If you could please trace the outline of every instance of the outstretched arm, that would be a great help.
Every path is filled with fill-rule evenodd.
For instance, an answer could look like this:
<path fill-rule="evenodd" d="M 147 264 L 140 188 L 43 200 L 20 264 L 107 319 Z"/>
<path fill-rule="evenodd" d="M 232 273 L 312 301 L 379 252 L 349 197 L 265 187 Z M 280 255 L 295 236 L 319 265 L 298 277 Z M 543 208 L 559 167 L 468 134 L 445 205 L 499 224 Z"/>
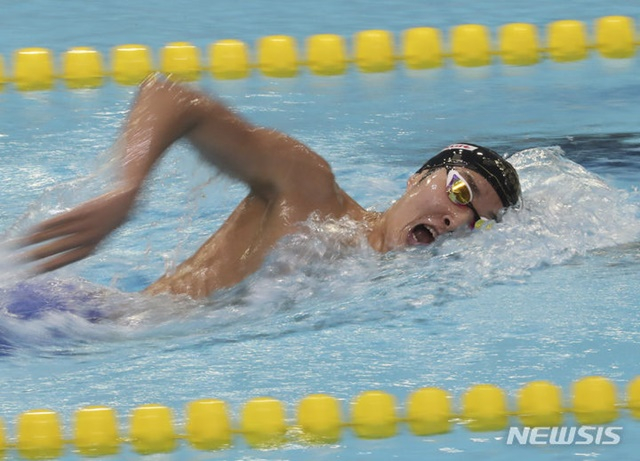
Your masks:
<path fill-rule="evenodd" d="M 303 144 L 279 132 L 257 127 L 247 122 L 218 101 L 182 85 L 154 76 L 142 84 L 125 126 L 121 140 L 122 178 L 112 191 L 40 224 L 25 240 L 25 245 L 40 245 L 30 250 L 27 256 L 30 260 L 40 260 L 37 270 L 41 272 L 51 271 L 84 258 L 93 252 L 100 242 L 125 221 L 146 178 L 159 158 L 178 139 L 186 137 L 208 161 L 225 173 L 246 183 L 254 195 L 269 201 L 292 191 L 313 191 L 315 183 L 321 183 L 321 190 L 333 183 L 333 176 L 327 163 Z"/>
<path fill-rule="evenodd" d="M 139 188 L 154 164 L 172 143 L 183 137 L 188 138 L 205 159 L 225 173 L 244 182 L 258 195 L 267 197 L 304 184 L 308 179 L 298 180 L 295 175 L 309 172 L 331 174 L 328 164 L 320 157 L 300 142 L 280 132 L 254 126 L 215 99 L 182 85 L 155 77 L 145 82 L 141 87 L 138 98 L 132 110 L 123 135 L 125 139 L 125 150 L 123 159 L 125 182 L 132 188 Z"/>

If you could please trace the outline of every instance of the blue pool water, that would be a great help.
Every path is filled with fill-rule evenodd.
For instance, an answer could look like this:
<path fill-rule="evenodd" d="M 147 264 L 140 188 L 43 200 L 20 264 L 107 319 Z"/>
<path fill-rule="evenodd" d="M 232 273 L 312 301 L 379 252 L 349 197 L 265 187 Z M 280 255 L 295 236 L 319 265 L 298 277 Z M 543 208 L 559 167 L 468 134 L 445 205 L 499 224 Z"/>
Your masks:
<path fill-rule="evenodd" d="M 605 375 L 616 383 L 622 398 L 625 385 L 638 374 L 640 230 L 638 181 L 640 166 L 638 59 L 615 61 L 594 58 L 566 65 L 546 62 L 527 68 L 509 68 L 497 64 L 481 69 L 444 68 L 414 73 L 402 69 L 377 76 L 350 72 L 333 78 L 302 75 L 294 79 L 274 80 L 258 76 L 231 82 L 203 78 L 197 85 L 223 98 L 254 122 L 287 131 L 310 145 L 332 163 L 343 188 L 368 208 L 383 209 L 402 192 L 407 176 L 435 151 L 453 141 L 472 140 L 510 155 L 522 177 L 526 206 L 490 231 L 449 239 L 430 247 L 379 256 L 364 246 L 342 246 L 339 241 L 353 230 L 344 222 L 327 229 L 310 221 L 311 237 L 293 237 L 274 252 L 262 269 L 241 285 L 200 302 L 165 297 L 147 298 L 136 293 L 190 254 L 218 226 L 246 191 L 206 168 L 186 145 L 176 144 L 154 174 L 134 216 L 92 258 L 48 276 L 28 279 L 4 246 L 0 272 L 0 416 L 11 433 L 17 415 L 32 408 L 52 408 L 69 428 L 73 411 L 87 404 L 114 406 L 122 420 L 138 405 L 157 402 L 173 408 L 179 420 L 184 403 L 208 396 L 227 401 L 235 417 L 248 399 L 266 394 L 285 402 L 291 417 L 295 403 L 310 393 L 326 392 L 342 400 L 347 413 L 350 401 L 363 390 L 382 389 L 404 402 L 411 391 L 424 386 L 439 386 L 458 398 L 474 383 L 492 383 L 506 390 L 512 400 L 521 385 L 539 379 L 554 381 L 568 394 L 571 383 L 587 375 Z M 154 5 L 133 1 L 108 3 L 65 2 L 65 10 L 39 0 L 5 5 L 1 52 L 7 59 L 15 48 L 39 45 L 60 52 L 71 46 L 91 45 L 106 53 L 115 44 L 141 42 L 157 49 L 169 41 L 188 40 L 200 46 L 229 36 L 250 42 L 275 32 L 302 38 L 314 33 L 334 32 L 347 37 L 360 29 L 383 28 L 394 32 L 422 25 L 444 28 L 471 21 L 495 28 L 506 22 L 532 22 L 541 27 L 558 18 L 591 21 L 603 15 L 622 14 L 640 18 L 640 7 L 626 2 L 583 2 L 578 12 L 570 4 L 542 1 L 533 6 L 494 1 L 489 4 L 397 2 L 325 2 L 316 10 L 283 0 L 267 3 L 180 2 Z M 3 240 L 15 238 L 31 225 L 105 189 L 111 174 L 110 150 L 136 90 L 109 83 L 97 90 L 21 93 L 9 88 L 0 94 L 0 146 L 3 207 L 0 212 Z M 458 425 L 450 434 L 422 438 L 404 433 L 386 440 L 359 440 L 347 430 L 339 443 L 321 448 L 291 444 L 273 451 L 256 451 L 240 441 L 230 450 L 205 454 L 182 447 L 166 459 L 514 459 L 633 459 L 639 448 L 640 423 L 625 415 L 615 423 L 625 428 L 619 446 L 507 447 L 504 432 L 472 433 Z M 69 450 L 65 459 L 79 459 Z"/>

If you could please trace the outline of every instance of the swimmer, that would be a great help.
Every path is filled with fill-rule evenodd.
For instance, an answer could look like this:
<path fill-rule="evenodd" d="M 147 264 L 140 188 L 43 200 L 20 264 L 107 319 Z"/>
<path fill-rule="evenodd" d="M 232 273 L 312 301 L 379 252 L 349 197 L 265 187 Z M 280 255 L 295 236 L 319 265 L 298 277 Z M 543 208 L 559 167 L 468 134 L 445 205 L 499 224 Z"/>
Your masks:
<path fill-rule="evenodd" d="M 364 224 L 367 242 L 379 253 L 410 246 L 431 244 L 437 238 L 460 228 L 474 228 L 489 220 L 499 220 L 504 210 L 519 203 L 521 192 L 517 173 L 511 165 L 492 150 L 471 144 L 453 144 L 429 160 L 408 179 L 406 192 L 384 212 L 367 211 L 340 188 L 328 163 L 304 144 L 280 132 L 252 125 L 219 101 L 184 85 L 170 81 L 156 75 L 142 83 L 121 135 L 121 176 L 111 191 L 39 224 L 23 241 L 23 246 L 30 246 L 26 258 L 37 262 L 37 272 L 51 271 L 89 256 L 108 235 L 125 222 L 150 171 L 166 150 L 178 139 L 187 138 L 206 161 L 224 173 L 246 184 L 250 191 L 224 223 L 192 256 L 180 264 L 173 273 L 164 275 L 144 291 L 150 294 L 185 294 L 193 298 L 205 297 L 217 290 L 234 285 L 259 268 L 268 253 L 283 236 L 301 230 L 301 224 L 313 214 L 321 219 L 339 219 L 345 217 Z"/>

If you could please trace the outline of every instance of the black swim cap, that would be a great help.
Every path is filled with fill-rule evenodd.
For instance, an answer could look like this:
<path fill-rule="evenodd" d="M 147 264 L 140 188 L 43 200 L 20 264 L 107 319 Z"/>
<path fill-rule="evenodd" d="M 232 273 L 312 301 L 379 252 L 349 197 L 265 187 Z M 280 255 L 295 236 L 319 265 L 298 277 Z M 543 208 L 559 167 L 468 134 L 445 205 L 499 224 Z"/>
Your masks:
<path fill-rule="evenodd" d="M 519 203 L 521 195 L 521 188 L 517 172 L 511 164 L 493 150 L 477 145 L 465 143 L 466 144 L 452 144 L 430 159 L 419 169 L 417 173 L 441 167 L 452 167 L 459 166 L 475 171 L 487 180 L 494 189 L 500 198 L 504 207 L 514 206 Z"/>

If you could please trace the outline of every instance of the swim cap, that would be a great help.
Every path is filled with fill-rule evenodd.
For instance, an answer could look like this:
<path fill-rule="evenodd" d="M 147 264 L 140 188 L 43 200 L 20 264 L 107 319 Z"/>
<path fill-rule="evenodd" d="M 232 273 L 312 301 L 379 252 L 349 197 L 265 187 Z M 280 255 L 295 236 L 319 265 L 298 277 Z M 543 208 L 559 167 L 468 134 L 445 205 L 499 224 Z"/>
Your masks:
<path fill-rule="evenodd" d="M 441 167 L 452 167 L 459 166 L 475 171 L 487 180 L 499 196 L 504 207 L 514 206 L 519 203 L 521 195 L 521 188 L 517 172 L 513 166 L 493 150 L 475 144 L 452 144 L 430 159 L 419 169 L 417 173 Z"/>

